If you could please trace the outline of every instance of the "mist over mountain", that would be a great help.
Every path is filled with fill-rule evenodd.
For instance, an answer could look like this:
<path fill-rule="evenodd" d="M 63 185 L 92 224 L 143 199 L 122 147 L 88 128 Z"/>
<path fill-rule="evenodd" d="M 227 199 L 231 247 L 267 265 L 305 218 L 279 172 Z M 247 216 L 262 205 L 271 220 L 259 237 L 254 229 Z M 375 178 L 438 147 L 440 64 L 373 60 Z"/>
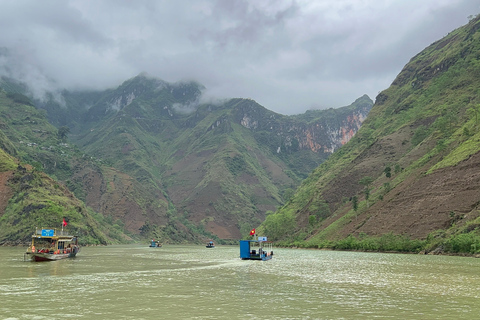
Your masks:
<path fill-rule="evenodd" d="M 207 101 L 201 96 L 205 87 L 196 82 L 169 83 L 143 73 L 126 81 L 117 88 L 101 91 L 60 91 L 60 97 L 47 94 L 45 99 L 37 99 L 22 82 L 2 77 L 2 88 L 8 91 L 10 97 L 45 111 L 49 122 L 57 127 L 84 155 L 65 158 L 52 154 L 27 151 L 22 159 L 36 162 L 44 171 L 60 180 L 90 208 L 128 233 L 142 237 L 154 237 L 176 242 L 195 241 L 206 237 L 221 240 L 237 239 L 263 221 L 268 211 L 275 211 L 310 172 L 336 150 L 351 139 L 364 121 L 373 103 L 367 95 L 361 97 L 349 106 L 336 109 L 312 110 L 300 115 L 286 116 L 268 110 L 251 99 L 235 99 Z M 13 127 L 7 126 L 13 145 L 19 144 L 20 139 L 11 131 Z"/>

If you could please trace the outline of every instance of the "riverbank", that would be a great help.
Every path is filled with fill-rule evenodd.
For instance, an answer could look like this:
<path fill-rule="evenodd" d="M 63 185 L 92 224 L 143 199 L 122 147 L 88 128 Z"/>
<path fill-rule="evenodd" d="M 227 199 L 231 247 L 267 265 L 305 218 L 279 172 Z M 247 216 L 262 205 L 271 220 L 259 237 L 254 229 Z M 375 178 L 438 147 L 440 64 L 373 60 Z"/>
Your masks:
<path fill-rule="evenodd" d="M 405 235 L 396 235 L 392 233 L 388 233 L 380 236 L 369 236 L 365 234 L 361 234 L 357 237 L 351 235 L 343 239 L 335 240 L 307 241 L 277 241 L 277 246 L 288 248 L 306 248 L 319 249 L 340 250 L 366 252 L 384 252 L 409 253 L 433 255 L 442 255 L 463 256 L 480 257 L 480 236 L 470 233 L 454 235 L 450 236 L 433 234 L 429 235 L 426 239 L 411 239 Z"/>

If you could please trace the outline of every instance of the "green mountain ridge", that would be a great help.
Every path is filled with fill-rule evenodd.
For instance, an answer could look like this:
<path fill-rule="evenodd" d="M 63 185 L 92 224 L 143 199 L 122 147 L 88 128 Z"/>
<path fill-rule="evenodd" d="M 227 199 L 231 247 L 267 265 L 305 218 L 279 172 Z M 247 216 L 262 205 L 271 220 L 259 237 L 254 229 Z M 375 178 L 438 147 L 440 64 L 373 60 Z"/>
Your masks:
<path fill-rule="evenodd" d="M 231 99 L 216 104 L 199 102 L 203 86 L 194 82 L 170 84 L 142 74 L 126 81 L 120 87 L 102 92 L 62 92 L 62 104 L 58 103 L 59 98 L 43 101 L 30 100 L 22 85 L 3 85 L 27 105 L 36 105 L 58 129 L 68 128 L 70 140 L 78 145 L 77 156 L 58 158 L 46 151 L 42 158 L 39 153 L 24 152 L 19 158 L 30 162 L 61 181 L 92 209 L 129 233 L 174 242 L 194 242 L 206 238 L 221 240 L 237 239 L 263 220 L 267 211 L 273 211 L 289 196 L 304 177 L 335 150 L 351 138 L 361 125 L 373 103 L 368 96 L 361 97 L 350 106 L 336 109 L 310 111 L 303 115 L 285 116 L 268 110 L 249 99 Z M 16 146 L 22 132 L 10 133 Z M 12 83 L 7 78 L 2 83 Z"/>
<path fill-rule="evenodd" d="M 128 81 L 112 94 L 110 101 L 127 101 L 119 111 L 110 115 L 102 109 L 101 114 L 107 114 L 94 128 L 80 136 L 76 142 L 90 154 L 95 154 L 123 172 L 127 172 L 143 183 L 162 190 L 169 204 L 163 207 L 174 206 L 176 215 L 221 239 L 238 239 L 254 225 L 260 223 L 267 211 L 276 209 L 282 202 L 282 187 L 294 188 L 303 177 L 330 154 L 328 150 L 323 153 L 310 149 L 309 141 L 304 142 L 298 139 L 302 130 L 307 130 L 305 121 L 277 114 L 266 109 L 249 99 L 232 99 L 220 105 L 206 104 L 196 104 L 200 90 L 195 83 L 180 85 L 186 92 L 175 94 L 182 100 L 173 100 L 172 89 L 168 88 L 168 93 L 136 95 L 145 86 L 158 93 L 166 88 L 165 83 L 158 87 L 156 79 L 146 79 L 141 75 Z M 367 96 L 351 107 L 328 111 L 333 117 L 346 118 L 358 114 L 347 129 L 355 133 L 372 104 Z M 315 127 L 326 112 L 311 119 L 311 128 Z M 178 111 L 178 105 L 188 105 L 193 111 L 189 113 Z M 156 226 L 161 226 L 163 222 L 155 221 Z"/>
<path fill-rule="evenodd" d="M 480 58 L 480 21 L 478 16 L 463 27 L 453 31 L 444 38 L 434 43 L 410 60 L 388 89 L 381 92 L 362 127 L 347 144 L 316 169 L 301 185 L 292 199 L 274 214 L 268 216 L 260 229 L 274 240 L 281 240 L 282 244 L 321 248 L 325 247 L 347 249 L 478 253 L 480 249 L 479 204 L 480 177 L 478 173 L 480 142 L 479 122 L 480 104 L 479 96 Z"/>

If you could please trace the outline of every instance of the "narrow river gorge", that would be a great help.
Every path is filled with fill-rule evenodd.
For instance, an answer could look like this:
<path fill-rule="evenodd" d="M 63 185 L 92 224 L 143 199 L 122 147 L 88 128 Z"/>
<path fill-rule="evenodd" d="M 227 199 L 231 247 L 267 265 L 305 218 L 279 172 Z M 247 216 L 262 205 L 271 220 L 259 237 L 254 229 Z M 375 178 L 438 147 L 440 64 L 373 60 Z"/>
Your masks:
<path fill-rule="evenodd" d="M 221 246 L 211 249 L 200 246 L 165 245 L 161 248 L 149 248 L 147 244 L 143 246 L 135 245 L 96 247 L 84 247 L 75 259 L 41 263 L 23 262 L 24 247 L 0 247 L 0 319 L 247 319 L 477 319 L 480 312 L 480 259 L 459 257 L 285 249 L 274 249 L 274 259 L 265 262 L 239 260 L 239 246 Z"/>

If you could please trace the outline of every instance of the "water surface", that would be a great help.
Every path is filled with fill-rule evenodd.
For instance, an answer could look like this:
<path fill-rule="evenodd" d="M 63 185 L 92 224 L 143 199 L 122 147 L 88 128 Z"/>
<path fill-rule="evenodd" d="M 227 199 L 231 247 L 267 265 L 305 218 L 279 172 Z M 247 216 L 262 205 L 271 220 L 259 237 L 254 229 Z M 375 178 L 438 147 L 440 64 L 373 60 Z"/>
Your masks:
<path fill-rule="evenodd" d="M 268 262 L 239 260 L 239 246 L 218 246 L 212 250 L 201 246 L 164 246 L 160 248 L 151 248 L 140 245 L 97 247 L 84 247 L 76 258 L 60 261 L 36 263 L 23 261 L 24 248 L 0 247 L 0 319 L 247 319 L 478 319 L 480 314 L 480 259 L 457 257 L 282 249 L 275 249 L 274 258 Z"/>

